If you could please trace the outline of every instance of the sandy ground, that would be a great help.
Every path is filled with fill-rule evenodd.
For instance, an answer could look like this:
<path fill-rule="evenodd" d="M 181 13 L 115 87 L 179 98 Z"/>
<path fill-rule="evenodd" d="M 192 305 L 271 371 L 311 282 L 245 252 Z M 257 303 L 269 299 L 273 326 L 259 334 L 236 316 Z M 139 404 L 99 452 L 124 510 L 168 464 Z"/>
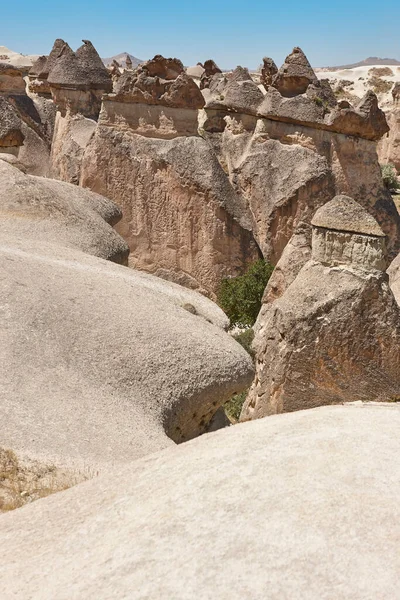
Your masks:
<path fill-rule="evenodd" d="M 11 64 L 18 67 L 31 67 L 33 63 L 40 55 L 23 55 L 17 52 L 11 50 L 4 46 L 0 46 L 0 62 Z"/>
<path fill-rule="evenodd" d="M 367 91 L 371 89 L 375 91 L 373 83 L 371 80 L 379 71 L 374 73 L 374 69 L 390 69 L 393 75 L 380 75 L 379 79 L 390 84 L 392 88 L 395 83 L 400 81 L 400 67 L 396 65 L 389 65 L 385 66 L 379 65 L 375 66 L 364 66 L 351 69 L 345 69 L 337 71 L 329 71 L 318 69 L 315 70 L 319 79 L 329 79 L 330 83 L 334 90 L 338 87 L 342 87 L 348 93 L 359 98 L 363 97 Z M 377 94 L 380 106 L 384 109 L 389 107 L 393 103 L 391 89 L 386 92 L 378 92 Z M 351 82 L 347 85 L 339 84 L 340 81 Z"/>

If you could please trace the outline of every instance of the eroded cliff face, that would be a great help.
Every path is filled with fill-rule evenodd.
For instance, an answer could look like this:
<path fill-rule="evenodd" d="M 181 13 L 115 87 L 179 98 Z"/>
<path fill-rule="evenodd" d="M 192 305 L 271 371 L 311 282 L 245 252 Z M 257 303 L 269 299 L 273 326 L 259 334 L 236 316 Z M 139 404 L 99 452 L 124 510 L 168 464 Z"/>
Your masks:
<path fill-rule="evenodd" d="M 129 243 L 131 265 L 187 285 L 214 297 L 222 277 L 239 274 L 261 254 L 278 268 L 270 282 L 270 296 L 275 299 L 285 290 L 311 254 L 310 221 L 316 210 L 337 194 L 346 193 L 359 201 L 377 220 L 388 238 L 389 255 L 392 259 L 399 252 L 400 220 L 390 195 L 383 187 L 375 144 L 389 129 L 374 94 L 370 91 L 354 107 L 343 101 L 338 103 L 327 81 L 318 81 L 301 49 L 295 49 L 285 62 L 293 67 L 271 73 L 262 91 L 242 66 L 227 75 L 214 68 L 201 92 L 177 59 L 165 59 L 158 55 L 134 71 L 128 69 L 115 80 L 113 93 L 104 94 L 98 123 L 81 111 L 79 102 L 60 103 L 51 157 L 53 176 L 88 187 L 114 200 L 122 209 L 124 215 L 118 229 Z M 60 90 L 70 95 L 72 75 L 67 71 L 68 85 L 62 83 L 63 65 L 71 61 L 72 51 L 67 49 L 66 54 L 57 60 L 48 79 L 51 88 L 56 86 L 55 102 Z M 75 90 L 80 93 L 82 81 Z"/>
<path fill-rule="evenodd" d="M 197 136 L 178 136 L 171 140 L 139 135 L 133 130 L 115 128 L 101 121 L 85 152 L 82 168 L 81 184 L 116 200 L 123 213 L 123 218 L 116 228 L 130 246 L 130 265 L 210 295 L 215 293 L 222 278 L 241 273 L 246 265 L 256 260 L 259 254 L 251 232 L 251 220 L 245 205 L 238 198 L 206 141 Z"/>

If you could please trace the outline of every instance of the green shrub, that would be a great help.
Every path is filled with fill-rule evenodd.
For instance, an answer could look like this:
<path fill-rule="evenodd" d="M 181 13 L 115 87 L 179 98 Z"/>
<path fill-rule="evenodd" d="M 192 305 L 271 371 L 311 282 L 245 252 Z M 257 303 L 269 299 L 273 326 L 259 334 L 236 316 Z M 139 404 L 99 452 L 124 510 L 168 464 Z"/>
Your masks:
<path fill-rule="evenodd" d="M 252 265 L 244 275 L 230 278 L 223 279 L 220 288 L 218 296 L 218 303 L 230 319 L 230 326 L 247 327 L 252 327 L 255 322 L 261 307 L 261 303 L 263 294 L 268 281 L 273 271 L 273 267 L 263 260 L 259 260 Z"/>
<path fill-rule="evenodd" d="M 224 409 L 227 416 L 232 423 L 237 423 L 239 419 L 243 405 L 249 390 L 244 391 L 235 395 L 228 401 L 224 405 Z"/>
<path fill-rule="evenodd" d="M 237 334 L 233 335 L 234 339 L 248 352 L 250 356 L 254 359 L 254 352 L 251 347 L 252 342 L 254 338 L 254 332 L 252 328 L 249 328 Z"/>
<path fill-rule="evenodd" d="M 395 166 L 392 164 L 382 164 L 381 169 L 382 177 L 385 187 L 391 191 L 396 191 L 400 190 L 400 185 L 399 181 L 397 177 L 397 172 Z"/>

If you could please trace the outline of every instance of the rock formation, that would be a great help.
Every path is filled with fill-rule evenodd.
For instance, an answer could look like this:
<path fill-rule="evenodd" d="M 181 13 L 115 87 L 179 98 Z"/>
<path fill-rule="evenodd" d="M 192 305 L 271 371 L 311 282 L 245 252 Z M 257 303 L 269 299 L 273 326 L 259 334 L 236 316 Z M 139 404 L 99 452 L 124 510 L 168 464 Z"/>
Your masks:
<path fill-rule="evenodd" d="M 0 439 L 3 447 L 12 449 L 18 456 L 63 468 L 73 468 L 80 476 L 91 469 L 97 471 L 137 457 L 198 435 L 204 431 L 221 404 L 250 383 L 254 371 L 249 356 L 224 330 L 229 322 L 220 309 L 210 301 L 196 293 L 105 260 L 126 261 L 127 245 L 111 227 L 120 217 L 120 211 L 112 202 L 70 184 L 25 175 L 9 164 L 0 161 L 0 194 L 2 217 L 0 224 L 0 264 L 2 287 L 0 366 L 0 392 L 1 400 Z"/>
<path fill-rule="evenodd" d="M 55 113 L 54 105 L 43 99 L 28 96 L 22 70 L 7 64 L 0 63 L 0 96 L 4 98 L 0 110 L 0 121 L 7 122 L 12 111 L 19 123 L 19 127 L 24 141 L 15 145 L 13 151 L 24 164 L 27 170 L 34 174 L 47 175 L 49 171 L 49 162 L 50 146 L 52 138 Z M 17 152 L 16 147 L 21 147 Z"/>
<path fill-rule="evenodd" d="M 398 463 L 400 415 L 398 406 L 327 407 L 264 419 L 220 431 L 134 462 L 105 475 L 1 517 L 0 541 L 2 550 L 0 573 L 3 597 L 71 599 L 71 589 L 77 598 L 104 600 L 111 598 L 227 598 L 234 600 L 271 598 L 289 600 L 331 598 L 338 600 L 377 598 L 390 600 L 397 597 L 400 568 L 398 507 L 400 492 Z"/>
<path fill-rule="evenodd" d="M 391 259 L 398 253 L 400 239 L 400 220 L 391 198 L 383 185 L 376 153 L 376 142 L 388 129 L 383 112 L 378 109 L 375 95 L 368 93 L 355 109 L 338 106 L 327 81 L 319 81 L 310 72 L 311 67 L 307 67 L 308 76 L 306 88 L 292 86 L 292 92 L 284 96 L 273 86 L 269 86 L 264 97 L 246 70 L 239 68 L 230 76 L 215 75 L 205 93 L 206 105 L 200 119 L 200 124 L 237 192 L 248 203 L 253 219 L 253 233 L 265 258 L 274 264 L 278 264 L 286 245 L 299 228 L 309 224 L 315 211 L 339 192 L 349 194 L 364 205 L 377 220 L 388 237 L 388 247 Z M 306 256 L 304 252 L 301 257 L 286 256 L 286 264 L 297 262 L 296 269 L 292 269 L 294 277 Z M 296 81 L 294 71 L 281 69 L 280 78 Z M 305 56 L 296 52 L 292 56 Z"/>
<path fill-rule="evenodd" d="M 303 52 L 300 48 L 295 47 L 290 55 L 287 56 L 284 63 L 273 78 L 272 86 L 276 88 L 281 95 L 285 97 L 292 97 L 306 92 L 309 85 L 313 83 L 317 84 L 318 80 L 308 60 Z"/>
<path fill-rule="evenodd" d="M 18 149 L 23 144 L 24 136 L 22 132 L 22 122 L 16 110 L 5 97 L 0 96 L 0 152 L 10 153 L 18 155 Z"/>
<path fill-rule="evenodd" d="M 101 100 L 103 94 L 112 90 L 112 81 L 109 73 L 91 42 L 83 39 L 83 45 L 74 53 L 68 45 L 64 44 L 63 48 L 51 67 L 48 80 L 53 98 L 62 116 L 65 116 L 67 112 L 74 114 L 79 113 L 88 118 L 97 119 L 100 110 Z"/>
<path fill-rule="evenodd" d="M 384 114 L 378 107 L 375 95 L 368 93 L 354 108 L 348 103 L 337 103 L 328 81 L 317 79 L 303 53 L 295 48 L 264 94 L 246 69 L 238 67 L 230 74 L 222 74 L 213 61 L 206 61 L 207 87 L 200 91 L 179 60 L 158 55 L 134 71 L 127 70 L 115 83 L 113 94 L 96 91 L 97 107 L 102 96 L 102 111 L 97 125 L 77 103 L 64 119 L 62 97 L 52 146 L 51 171 L 54 177 L 88 187 L 112 199 L 122 208 L 124 216 L 117 228 L 130 245 L 130 265 L 187 285 L 214 297 L 222 277 L 239 274 L 261 254 L 274 265 L 278 264 L 291 237 L 308 226 L 315 211 L 337 194 L 345 193 L 359 201 L 377 219 L 387 237 L 390 259 L 400 251 L 400 219 L 390 195 L 383 185 L 376 152 L 376 142 L 388 129 Z M 280 282 L 275 286 L 281 293 L 306 261 L 306 253 L 289 255 L 292 244 L 285 253 L 285 269 L 279 264 Z M 71 48 L 64 44 L 61 57 L 57 58 L 52 73 L 68 61 L 76 65 Z M 92 56 L 94 49 L 85 43 L 86 51 Z"/>
<path fill-rule="evenodd" d="M 211 295 L 215 294 L 222 277 L 242 272 L 246 265 L 258 258 L 258 251 L 252 239 L 249 211 L 236 195 L 222 168 L 207 142 L 198 135 L 198 109 L 204 105 L 203 96 L 191 78 L 185 74 L 181 61 L 157 56 L 140 67 L 135 73 L 125 72 L 118 81 L 115 92 L 104 97 L 99 123 L 85 151 L 82 167 L 81 184 L 115 200 L 122 209 L 124 217 L 117 229 L 129 243 L 131 252 L 129 264 Z"/>
<path fill-rule="evenodd" d="M 204 65 L 200 65 L 204 70 L 200 78 L 200 89 L 204 89 L 208 88 L 211 80 L 216 74 L 222 73 L 221 69 L 220 69 L 212 59 L 209 59 L 204 62 Z"/>
<path fill-rule="evenodd" d="M 390 284 L 391 289 L 399 305 L 400 305 L 400 253 L 392 262 L 387 272 L 388 272 Z"/>
<path fill-rule="evenodd" d="M 40 177 L 26 175 L 12 165 L 0 160 L 0 200 L 1 210 L 0 235 L 12 234 L 24 240 L 41 240 L 43 244 L 59 244 L 64 247 L 76 249 L 114 262 L 126 264 L 129 250 L 127 244 L 110 226 L 116 224 L 121 218 L 121 211 L 110 201 L 90 191 L 62 182 Z"/>
<path fill-rule="evenodd" d="M 273 59 L 268 57 L 263 57 L 263 65 L 261 71 L 261 75 L 260 80 L 266 89 L 271 85 L 274 77 L 278 73 L 278 69 Z"/>
<path fill-rule="evenodd" d="M 317 211 L 313 219 L 312 256 L 283 294 L 274 302 L 263 305 L 256 324 L 254 345 L 257 361 L 256 377 L 242 411 L 241 419 L 245 420 L 327 404 L 335 404 L 352 401 L 391 401 L 400 398 L 400 310 L 390 290 L 386 273 L 386 259 L 385 236 L 375 220 L 355 201 L 345 196 L 338 196 Z"/>
<path fill-rule="evenodd" d="M 386 136 L 381 141 L 378 149 L 380 160 L 385 163 L 389 163 L 394 165 L 399 173 L 400 171 L 400 83 L 397 83 L 393 88 L 392 93 L 393 105 L 387 113 L 387 118 L 390 130 Z"/>

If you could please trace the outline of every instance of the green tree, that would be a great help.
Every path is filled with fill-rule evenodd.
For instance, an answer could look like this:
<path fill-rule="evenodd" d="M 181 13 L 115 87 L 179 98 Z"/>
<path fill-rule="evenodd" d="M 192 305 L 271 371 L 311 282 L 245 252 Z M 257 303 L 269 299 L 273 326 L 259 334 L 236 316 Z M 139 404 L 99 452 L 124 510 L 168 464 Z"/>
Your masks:
<path fill-rule="evenodd" d="M 242 327 L 252 327 L 255 322 L 261 307 L 262 297 L 268 281 L 273 271 L 273 267 L 268 263 L 261 259 L 252 265 L 244 275 L 228 278 L 222 280 L 218 296 L 218 303 L 230 319 L 230 323 L 231 327 L 237 326 Z"/>

